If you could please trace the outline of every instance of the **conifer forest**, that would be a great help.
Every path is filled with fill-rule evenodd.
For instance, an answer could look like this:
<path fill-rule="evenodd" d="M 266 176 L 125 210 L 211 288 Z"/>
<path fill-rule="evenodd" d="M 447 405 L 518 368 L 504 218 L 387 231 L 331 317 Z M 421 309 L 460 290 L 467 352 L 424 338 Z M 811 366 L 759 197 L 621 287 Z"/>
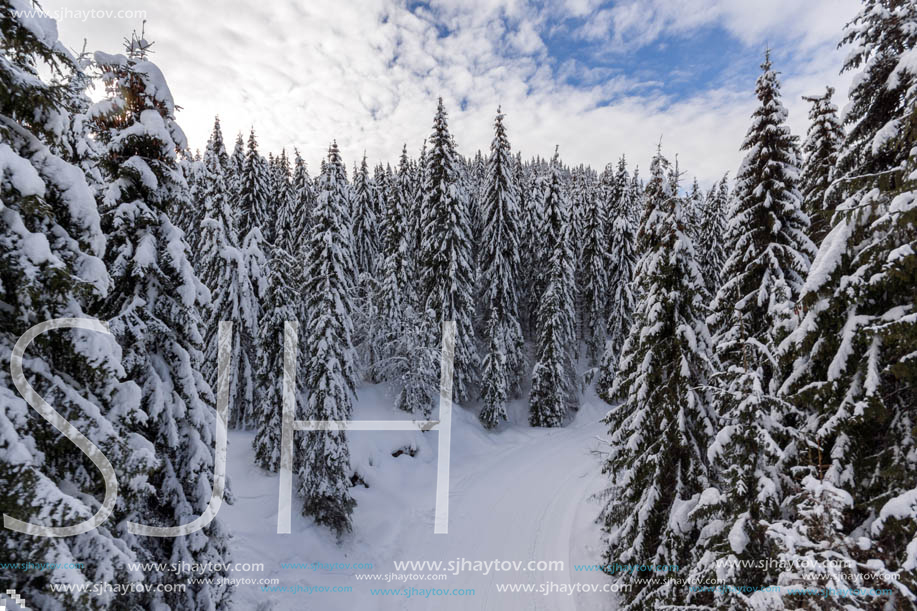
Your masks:
<path fill-rule="evenodd" d="M 426 89 L 416 139 L 393 124 L 367 123 L 308 145 L 275 114 L 236 121 L 222 91 L 209 91 L 207 103 L 173 95 L 164 23 L 108 20 L 124 45 L 100 51 L 61 39 L 66 18 L 28 0 L 0 0 L 0 543 L 0 611 L 301 609 L 872 610 L 917 610 L 917 4 L 912 0 L 855 0 L 847 24 L 824 35 L 840 53 L 825 72 L 834 76 L 797 95 L 791 58 L 778 45 L 755 45 L 740 73 L 749 111 L 708 131 L 729 132 L 728 165 L 659 131 L 595 144 L 605 157 L 587 164 L 573 142 L 599 138 L 578 122 L 559 120 L 578 140 L 533 142 L 523 111 L 509 96 L 488 101 L 480 146 L 473 148 L 465 100 L 438 91 L 433 68 L 414 76 Z M 545 40 L 559 7 L 516 2 L 499 9 L 519 35 L 534 23 Z M 397 0 L 396 10 L 431 20 L 451 8 Z M 431 40 L 451 41 L 460 27 L 443 17 Z M 341 2 L 341 13 L 377 10 L 373 1 Z M 316 72 L 303 109 L 329 84 Z M 630 20 L 651 19 L 650 3 L 635 3 Z M 395 146 L 375 159 L 377 129 Z M 623 7 L 603 2 L 587 22 Z M 183 119 L 193 103 L 207 127 Z M 613 46 L 619 35 L 608 32 L 590 40 Z M 184 58 L 205 73 L 209 59 Z M 813 0 L 824 17 L 835 4 Z"/>

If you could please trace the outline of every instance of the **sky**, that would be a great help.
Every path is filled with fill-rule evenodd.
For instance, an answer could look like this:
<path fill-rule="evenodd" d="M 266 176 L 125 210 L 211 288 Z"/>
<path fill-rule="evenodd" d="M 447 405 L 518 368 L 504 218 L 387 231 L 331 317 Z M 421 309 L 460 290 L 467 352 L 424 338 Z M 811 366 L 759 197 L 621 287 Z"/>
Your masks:
<path fill-rule="evenodd" d="M 349 166 L 366 154 L 370 162 L 396 162 L 404 143 L 415 157 L 432 126 L 437 97 L 443 97 L 458 147 L 465 156 L 489 149 L 497 107 L 502 105 L 511 145 L 525 157 L 550 157 L 556 144 L 567 164 L 588 164 L 599 170 L 622 155 L 645 170 L 660 140 L 666 156 L 677 159 L 688 181 L 695 177 L 706 187 L 728 171 L 733 175 L 742 158 L 740 147 L 755 105 L 754 85 L 766 47 L 771 49 L 774 67 L 780 71 L 790 124 L 795 134 L 806 134 L 808 105 L 800 96 L 823 93 L 826 84 L 836 88 L 835 103 L 843 110 L 851 76 L 839 72 L 847 50 L 837 48 L 844 26 L 860 8 L 856 0 L 623 0 L 616 1 L 436 0 L 281 0 L 204 2 L 189 0 L 43 0 L 42 9 L 58 19 L 59 36 L 70 48 L 119 52 L 125 39 L 146 20 L 145 35 L 181 109 L 177 116 L 193 148 L 203 148 L 218 113 L 227 142 L 254 126 L 263 153 L 297 147 L 314 172 L 332 139 L 336 139 Z"/>

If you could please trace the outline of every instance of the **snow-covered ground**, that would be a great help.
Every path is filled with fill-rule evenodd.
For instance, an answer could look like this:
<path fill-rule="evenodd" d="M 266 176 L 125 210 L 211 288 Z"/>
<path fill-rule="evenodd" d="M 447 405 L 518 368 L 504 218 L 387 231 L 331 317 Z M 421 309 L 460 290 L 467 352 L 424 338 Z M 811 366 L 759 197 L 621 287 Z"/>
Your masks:
<path fill-rule="evenodd" d="M 606 406 L 591 393 L 571 424 L 561 429 L 533 429 L 527 426 L 525 400 L 510 405 L 511 422 L 496 432 L 485 432 L 472 412 L 456 406 L 453 415 L 449 534 L 433 534 L 437 432 L 349 432 L 352 464 L 369 486 L 353 488 L 358 505 L 354 513 L 354 533 L 338 545 L 331 534 L 301 516 L 294 505 L 292 534 L 276 535 L 278 477 L 253 466 L 250 432 L 230 432 L 228 470 L 235 503 L 219 513 L 233 532 L 233 562 L 264 563 L 264 572 L 233 572 L 232 578 L 278 578 L 280 586 L 297 592 L 262 591 L 260 584 L 237 585 L 234 601 L 237 609 L 459 609 L 613 609 L 612 593 L 498 593 L 496 584 L 602 584 L 608 581 L 601 573 L 574 571 L 573 564 L 592 564 L 600 562 L 599 531 L 594 519 L 600 507 L 589 497 L 604 484 L 596 451 L 605 432 L 600 421 Z M 442 581 L 369 581 L 357 579 L 355 574 L 430 573 L 429 569 L 396 571 L 394 561 L 563 561 L 563 570 L 473 572 L 467 569 Z M 395 412 L 383 386 L 363 386 L 354 410 L 354 419 L 400 419 L 407 414 Z M 472 596 L 373 596 L 372 588 L 475 589 Z M 372 563 L 372 570 L 280 568 L 282 563 Z M 309 587 L 352 587 L 350 592 L 307 592 Z M 414 447 L 416 455 L 391 456 L 401 447 Z"/>

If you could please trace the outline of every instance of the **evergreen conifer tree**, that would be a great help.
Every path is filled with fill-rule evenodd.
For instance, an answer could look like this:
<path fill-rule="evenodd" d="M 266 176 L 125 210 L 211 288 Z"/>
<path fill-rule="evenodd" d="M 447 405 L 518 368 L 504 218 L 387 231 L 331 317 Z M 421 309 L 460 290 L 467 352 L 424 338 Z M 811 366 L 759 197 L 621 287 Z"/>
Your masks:
<path fill-rule="evenodd" d="M 252 402 L 252 416 L 256 433 L 252 443 L 257 464 L 272 472 L 276 472 L 280 464 L 282 424 L 283 392 L 284 327 L 286 321 L 297 321 L 300 311 L 300 270 L 293 252 L 300 247 L 298 241 L 300 234 L 295 199 L 291 197 L 280 201 L 276 216 L 275 243 L 271 251 L 270 268 L 270 278 L 264 302 L 261 306 L 260 327 L 262 340 L 258 346 L 257 373 L 259 399 Z M 294 385 L 298 393 L 301 386 L 298 370 Z"/>
<path fill-rule="evenodd" d="M 331 145 L 319 182 L 319 189 L 309 241 L 304 289 L 308 315 L 304 334 L 306 355 L 304 383 L 308 394 L 306 417 L 312 420 L 350 420 L 355 386 L 352 347 L 352 315 L 350 303 L 353 291 L 353 259 L 351 231 L 347 218 L 350 202 L 349 187 L 336 142 Z M 350 493 L 350 457 L 345 431 L 308 431 L 304 442 L 299 473 L 301 481 L 299 492 L 304 499 L 303 514 L 314 518 L 317 523 L 328 526 L 339 536 L 351 530 L 351 514 L 355 503 Z"/>
<path fill-rule="evenodd" d="M 17 340 L 33 325 L 59 317 L 85 318 L 95 313 L 91 306 L 111 289 L 111 278 L 102 262 L 105 242 L 93 188 L 105 183 L 100 174 L 86 179 L 78 163 L 94 144 L 83 140 L 75 113 L 84 113 L 90 104 L 81 89 L 81 65 L 58 40 L 55 21 L 45 16 L 26 17 L 39 9 L 21 0 L 1 0 L 0 5 L 0 125 L 0 198 L 2 205 L 0 232 L 0 350 L 5 364 L 0 373 L 0 479 L 3 483 L 2 513 L 21 521 L 51 527 L 73 526 L 87 520 L 101 508 L 105 488 L 99 468 L 31 408 L 15 388 L 10 355 Z M 138 520 L 138 509 L 155 491 L 149 480 L 157 459 L 145 450 L 138 386 L 124 379 L 120 350 L 112 339 L 94 331 L 72 329 L 51 331 L 37 336 L 24 353 L 21 378 L 106 455 L 118 481 L 120 495 L 108 520 L 93 530 L 74 536 L 46 537 L 0 529 L 0 550 L 11 561 L 82 563 L 80 568 L 66 571 L 2 570 L 3 590 L 13 589 L 35 607 L 52 611 L 108 608 L 115 600 L 128 606 L 149 607 L 154 597 L 136 592 L 122 597 L 53 590 L 52 586 L 91 585 L 101 577 L 115 582 L 140 580 L 144 576 L 127 565 L 146 556 L 145 541 L 124 532 L 124 520 Z"/>
<path fill-rule="evenodd" d="M 486 167 L 486 184 L 481 211 L 482 220 L 479 259 L 480 276 L 483 287 L 482 309 L 489 314 L 485 335 L 487 350 L 484 360 L 482 381 L 484 404 L 480 418 L 486 428 L 493 428 L 500 420 L 506 420 L 505 399 L 518 389 L 524 365 L 524 344 L 518 316 L 519 301 L 518 288 L 520 265 L 519 223 L 518 197 L 510 146 L 503 123 L 503 113 L 498 109 L 495 121 L 495 135 L 491 145 L 491 154 Z"/>
<path fill-rule="evenodd" d="M 723 283 L 713 301 L 708 322 L 715 330 L 716 353 L 723 371 L 716 381 L 715 403 L 721 427 L 708 453 L 718 473 L 695 514 L 713 522 L 700 539 L 693 574 L 699 578 L 715 577 L 762 588 L 776 581 L 778 569 L 744 561 L 776 557 L 776 542 L 768 535 L 768 525 L 780 517 L 782 504 L 792 484 L 786 464 L 791 461 L 795 437 L 791 424 L 800 419 L 777 394 L 782 374 L 776 366 L 777 346 L 784 336 L 815 248 L 807 236 L 809 221 L 802 209 L 802 199 L 798 190 L 799 160 L 797 141 L 786 124 L 786 111 L 780 99 L 779 83 L 767 53 L 755 89 L 760 104 L 741 148 L 748 152 L 738 172 L 728 241 L 733 246 L 722 273 Z M 749 594 L 725 588 L 712 596 L 718 605 L 734 608 L 753 608 L 760 597 L 771 599 L 770 592 Z"/>
<path fill-rule="evenodd" d="M 109 188 L 101 196 L 103 228 L 108 235 L 106 262 L 114 282 L 101 310 L 110 320 L 111 331 L 123 349 L 123 364 L 128 377 L 139 386 L 144 436 L 151 441 L 159 463 L 149 480 L 157 493 L 148 497 L 140 514 L 143 525 L 172 526 L 190 523 L 208 507 L 214 476 L 216 417 L 211 389 L 202 375 L 203 357 L 201 350 L 204 330 L 200 310 L 208 304 L 209 291 L 198 279 L 188 259 L 183 233 L 171 222 L 170 215 L 189 195 L 174 152 L 187 147 L 184 136 L 174 119 L 175 106 L 160 70 L 146 58 L 147 41 L 135 38 L 128 44 L 128 55 L 94 54 L 109 96 L 92 108 L 96 136 L 103 148 L 102 171 Z M 202 530 L 180 537 L 149 538 L 145 545 L 150 556 L 203 565 L 215 558 L 229 558 L 228 535 L 218 517 Z M 174 608 L 217 609 L 226 607 L 231 587 L 220 580 L 227 572 L 211 562 L 210 569 L 195 574 L 214 581 L 190 585 L 183 591 L 156 593 L 161 602 Z M 177 573 L 148 573 L 147 580 L 169 583 L 182 579 Z"/>
<path fill-rule="evenodd" d="M 229 377 L 230 400 L 233 410 L 232 420 L 236 422 L 248 422 L 257 397 L 255 374 L 257 359 L 256 347 L 252 338 L 257 335 L 259 306 L 248 272 L 248 266 L 238 243 L 236 214 L 226 178 L 228 159 L 222 147 L 222 136 L 217 122 L 204 154 L 199 207 L 202 217 L 197 230 L 197 271 L 201 280 L 210 289 L 211 301 L 201 312 L 205 325 L 203 374 L 212 389 L 217 385 L 218 339 L 219 323 L 224 320 L 234 322 L 234 328 Z"/>
<path fill-rule="evenodd" d="M 270 189 L 270 178 L 267 171 L 266 163 L 259 153 L 254 129 L 252 128 L 249 135 L 241 174 L 238 179 L 238 187 L 237 198 L 239 209 L 239 234 L 245 242 L 252 228 L 258 227 L 263 238 L 269 241 L 270 237 L 265 230 L 271 224 L 271 215 L 269 211 Z"/>
<path fill-rule="evenodd" d="M 814 476 L 850 495 L 852 502 L 842 507 L 842 535 L 850 554 L 844 561 L 880 566 L 892 580 L 894 594 L 882 602 L 887 606 L 911 606 L 917 591 L 917 523 L 914 500 L 917 496 L 913 407 L 917 402 L 915 355 L 917 351 L 917 324 L 914 320 L 917 280 L 917 173 L 917 77 L 912 58 L 917 39 L 917 8 L 912 3 L 889 0 L 869 0 L 847 28 L 843 42 L 852 46 L 843 70 L 856 72 L 845 119 L 848 129 L 834 175 L 843 199 L 833 217 L 832 228 L 822 242 L 801 293 L 802 321 L 782 347 L 793 368 L 782 389 L 800 409 L 810 412 L 801 430 L 811 450 L 803 465 Z M 832 545 L 830 534 L 816 536 L 818 545 Z M 797 509 L 797 522 L 807 518 Z M 809 570 L 793 566 L 796 574 Z"/>
<path fill-rule="evenodd" d="M 833 186 L 834 171 L 839 151 L 844 139 L 844 130 L 837 114 L 837 108 L 831 101 L 834 91 L 833 87 L 828 87 L 822 96 L 806 96 L 802 98 L 812 104 L 809 114 L 810 125 L 803 148 L 805 157 L 800 188 L 802 194 L 804 210 L 811 219 L 810 237 L 815 244 L 820 244 L 831 227 L 831 217 L 839 202 L 840 189 Z"/>
<path fill-rule="evenodd" d="M 728 220 L 729 196 L 728 180 L 726 176 L 714 185 L 707 194 L 702 210 L 700 222 L 700 230 L 697 243 L 698 257 L 702 275 L 709 293 L 714 296 L 720 288 L 720 279 L 726 260 L 726 232 Z"/>
<path fill-rule="evenodd" d="M 636 264 L 636 254 L 635 250 L 636 232 L 632 226 L 627 197 L 629 190 L 625 181 L 622 198 L 615 202 L 614 215 L 611 221 L 607 249 L 609 260 L 609 269 L 607 326 L 608 332 L 603 354 L 597 387 L 598 394 L 610 402 L 610 392 L 614 379 L 618 360 L 631 325 L 635 303 L 634 291 L 632 286 L 634 269 Z"/>
<path fill-rule="evenodd" d="M 532 388 L 529 400 L 531 426 L 557 427 L 562 425 L 568 409 L 576 406 L 576 387 L 574 363 L 575 317 L 573 290 L 574 259 L 571 238 L 570 206 L 565 192 L 558 153 L 555 152 L 545 198 L 545 214 L 542 232 L 550 246 L 550 256 L 547 261 L 547 285 L 539 306 L 538 317 L 536 360 L 532 375 Z"/>
<path fill-rule="evenodd" d="M 421 277 L 421 302 L 442 321 L 456 321 L 456 331 L 454 371 L 454 393 L 457 401 L 463 401 L 469 397 L 476 378 L 477 362 L 472 322 L 474 311 L 472 295 L 474 275 L 471 246 L 472 241 L 467 195 L 461 188 L 459 162 L 448 127 L 446 111 L 440 98 L 426 157 L 423 193 L 423 240 L 418 261 L 418 271 Z"/>
<path fill-rule="evenodd" d="M 609 209 L 608 192 L 604 189 L 587 192 L 584 201 L 582 233 L 579 241 L 581 245 L 580 268 L 580 289 L 583 317 L 583 332 L 586 345 L 586 353 L 591 365 L 596 365 L 602 354 L 606 337 L 607 309 L 609 305 L 609 287 L 610 257 L 617 254 L 607 250 L 608 244 L 608 234 L 611 229 L 608 217 Z"/>
<path fill-rule="evenodd" d="M 618 578 L 632 588 L 623 596 L 622 609 L 643 609 L 683 602 L 689 590 L 675 581 L 686 574 L 697 529 L 686 516 L 709 483 L 706 450 L 716 420 L 706 386 L 713 371 L 712 342 L 704 320 L 704 285 L 697 268 L 693 246 L 685 232 L 686 218 L 668 162 L 659 151 L 652 162 L 640 241 L 647 246 L 634 272 L 639 297 L 633 324 L 625 342 L 610 395 L 613 400 L 622 401 L 606 415 L 611 437 L 605 469 L 612 477 L 607 504 L 600 518 L 604 522 L 608 545 L 605 557 L 609 563 L 637 562 L 641 564 L 676 565 L 681 569 L 663 574 L 655 573 L 651 582 L 637 571 Z"/>

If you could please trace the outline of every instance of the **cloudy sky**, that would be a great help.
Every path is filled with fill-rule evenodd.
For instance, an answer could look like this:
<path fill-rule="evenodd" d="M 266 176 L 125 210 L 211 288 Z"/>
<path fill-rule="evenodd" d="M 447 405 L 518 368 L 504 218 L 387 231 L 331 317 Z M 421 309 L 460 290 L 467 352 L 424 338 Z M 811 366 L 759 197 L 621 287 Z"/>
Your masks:
<path fill-rule="evenodd" d="M 415 155 L 430 129 L 437 96 L 444 97 L 455 138 L 465 155 L 489 146 L 495 109 L 502 104 L 512 145 L 526 156 L 549 156 L 557 143 L 566 162 L 600 167 L 624 154 L 645 169 L 660 137 L 665 152 L 707 185 L 728 170 L 733 174 L 742 156 L 738 150 L 754 105 L 753 86 L 765 48 L 771 47 L 776 69 L 781 70 L 792 129 L 803 135 L 807 125 L 805 94 L 821 93 L 827 83 L 837 87 L 836 102 L 843 109 L 850 76 L 838 74 L 846 50 L 836 50 L 843 26 L 857 13 L 857 0 L 620 0 L 615 2 L 495 0 L 416 1 L 380 0 L 279 0 L 206 2 L 189 0 L 44 0 L 41 7 L 59 19 L 60 36 L 69 47 L 117 52 L 125 36 L 142 25 L 139 18 L 118 18 L 117 11 L 145 11 L 147 39 L 155 41 L 153 60 L 162 68 L 181 110 L 178 117 L 193 147 L 202 147 L 218 113 L 228 140 L 254 125 L 264 151 L 296 146 L 314 169 L 333 137 L 337 140 L 350 164 L 366 151 L 371 161 L 395 161 L 404 142 Z M 93 10 L 114 12 L 83 19 L 77 11 Z"/>

